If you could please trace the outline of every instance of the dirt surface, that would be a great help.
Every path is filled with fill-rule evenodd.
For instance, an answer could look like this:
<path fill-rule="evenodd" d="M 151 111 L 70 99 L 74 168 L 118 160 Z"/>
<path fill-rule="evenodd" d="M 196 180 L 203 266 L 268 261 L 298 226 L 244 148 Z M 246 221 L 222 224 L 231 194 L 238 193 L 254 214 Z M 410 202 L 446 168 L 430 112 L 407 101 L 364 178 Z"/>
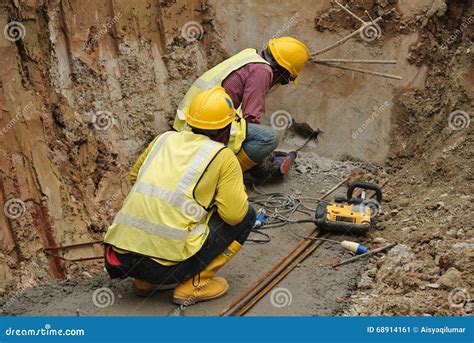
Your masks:
<path fill-rule="evenodd" d="M 352 297 L 353 308 L 347 314 L 374 315 L 472 315 L 474 306 L 474 222 L 473 199 L 474 137 L 469 113 L 473 111 L 473 30 L 467 27 L 474 23 L 472 2 L 435 3 L 422 23 L 421 39 L 412 49 L 408 58 L 413 64 L 429 66 L 424 89 L 401 88 L 397 97 L 392 130 L 392 152 L 388 161 L 389 182 L 385 188 L 385 203 L 384 214 L 380 217 L 383 237 L 389 241 L 395 241 L 400 244 L 387 255 L 373 259 L 362 276 L 359 286 L 361 290 Z"/>
<path fill-rule="evenodd" d="M 128 173 L 138 154 L 155 135 L 166 130 L 178 103 L 196 77 L 225 58 L 247 47 L 262 48 L 269 38 L 286 35 L 298 37 L 314 51 L 330 45 L 359 27 L 360 23 L 328 0 L 315 2 L 301 0 L 282 2 L 249 1 L 234 3 L 211 0 L 141 1 L 27 1 L 0 0 L 0 28 L 14 27 L 0 36 L 0 206 L 0 305 L 6 315 L 44 314 L 193 315 L 215 314 L 299 240 L 288 229 L 271 230 L 272 242 L 264 245 L 249 244 L 223 271 L 233 287 L 227 297 L 175 313 L 169 292 L 144 301 L 132 295 L 130 281 L 108 282 L 101 261 L 65 262 L 47 252 L 49 248 L 100 240 L 129 190 Z M 275 112 L 323 130 L 318 143 L 304 148 L 296 167 L 284 183 L 263 186 L 264 191 L 284 191 L 300 196 L 317 197 L 356 168 L 370 173 L 353 174 L 386 182 L 378 229 L 364 238 L 372 248 L 391 241 L 399 244 L 389 252 L 333 271 L 328 262 L 349 255 L 327 242 L 278 286 L 284 290 L 282 300 L 291 295 L 292 303 L 281 307 L 272 305 L 270 293 L 252 310 L 251 315 L 472 315 L 474 294 L 473 139 L 473 29 L 474 22 L 472 0 L 340 1 L 365 20 L 382 16 L 379 39 L 372 40 L 358 36 L 319 57 L 357 59 L 396 59 L 397 65 L 355 65 L 362 68 L 403 76 L 402 82 L 310 63 L 301 75 L 299 87 L 278 87 L 268 94 L 264 123 L 275 125 Z M 70 259 L 102 255 L 100 244 L 59 251 L 58 255 Z M 114 297 L 114 304 L 101 309 L 92 302 L 95 289 L 109 287 Z M 302 143 L 302 138 L 281 132 L 281 149 L 291 149 Z M 294 229 L 308 231 L 310 224 Z"/>

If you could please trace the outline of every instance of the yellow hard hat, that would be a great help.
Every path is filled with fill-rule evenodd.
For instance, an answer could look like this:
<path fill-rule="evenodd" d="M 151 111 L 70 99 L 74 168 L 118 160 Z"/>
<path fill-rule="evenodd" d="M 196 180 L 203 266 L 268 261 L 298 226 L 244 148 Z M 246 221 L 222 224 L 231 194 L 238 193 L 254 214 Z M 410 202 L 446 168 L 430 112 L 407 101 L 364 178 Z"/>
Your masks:
<path fill-rule="evenodd" d="M 279 37 L 281 38 L 269 39 L 268 46 L 273 57 L 278 64 L 290 73 L 291 77 L 296 78 L 299 74 L 301 70 L 310 58 L 310 52 L 306 45 L 297 39 L 290 37 Z"/>
<path fill-rule="evenodd" d="M 191 104 L 188 112 L 186 115 L 186 123 L 192 127 L 208 130 L 215 130 L 224 128 L 235 120 L 236 114 L 232 100 L 223 87 L 218 86 L 202 92 L 195 97 Z"/>

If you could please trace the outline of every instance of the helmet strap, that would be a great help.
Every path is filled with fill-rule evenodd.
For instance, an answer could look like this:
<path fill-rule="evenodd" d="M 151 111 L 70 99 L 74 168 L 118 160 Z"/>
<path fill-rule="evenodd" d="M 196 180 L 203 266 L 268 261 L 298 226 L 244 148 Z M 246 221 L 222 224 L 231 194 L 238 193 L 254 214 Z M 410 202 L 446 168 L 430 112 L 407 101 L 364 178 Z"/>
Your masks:
<path fill-rule="evenodd" d="M 291 79 L 290 73 L 284 68 L 278 64 L 271 53 L 270 49 L 267 47 L 263 52 L 263 57 L 270 65 L 273 71 L 273 79 L 271 87 L 277 84 L 285 85 L 288 84 Z"/>

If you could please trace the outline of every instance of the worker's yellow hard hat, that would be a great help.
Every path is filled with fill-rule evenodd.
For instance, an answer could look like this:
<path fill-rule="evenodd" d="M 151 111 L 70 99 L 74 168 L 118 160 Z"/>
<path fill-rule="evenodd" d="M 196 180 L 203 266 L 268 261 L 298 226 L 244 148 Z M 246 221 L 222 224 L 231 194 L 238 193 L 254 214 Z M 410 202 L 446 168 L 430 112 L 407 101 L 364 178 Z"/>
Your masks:
<path fill-rule="evenodd" d="M 281 38 L 269 39 L 268 46 L 273 57 L 278 64 L 290 73 L 291 77 L 296 78 L 299 74 L 301 70 L 310 58 L 310 52 L 306 45 L 297 39 L 290 37 L 279 37 Z"/>
<path fill-rule="evenodd" d="M 224 128 L 235 120 L 236 114 L 232 100 L 223 87 L 218 86 L 202 92 L 195 97 L 191 104 L 188 112 L 186 115 L 186 122 L 192 127 L 207 130 L 215 130 Z"/>

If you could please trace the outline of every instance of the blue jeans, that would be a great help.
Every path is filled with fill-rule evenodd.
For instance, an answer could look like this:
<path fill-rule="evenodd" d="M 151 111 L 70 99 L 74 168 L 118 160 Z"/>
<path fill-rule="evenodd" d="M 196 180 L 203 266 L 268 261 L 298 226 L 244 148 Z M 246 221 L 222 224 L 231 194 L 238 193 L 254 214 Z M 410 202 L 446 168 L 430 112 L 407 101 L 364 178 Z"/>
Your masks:
<path fill-rule="evenodd" d="M 261 162 L 275 150 L 278 145 L 278 132 L 269 126 L 257 124 L 249 123 L 247 125 L 247 133 L 246 138 L 242 145 L 242 147 L 249 158 L 253 161 L 257 163 Z"/>
<path fill-rule="evenodd" d="M 223 221 L 216 211 L 212 216 L 208 222 L 209 234 L 202 248 L 193 256 L 175 265 L 167 266 L 158 263 L 148 257 L 131 253 L 123 254 L 116 254 L 120 262 L 120 266 L 111 266 L 105 258 L 105 266 L 112 278 L 120 278 L 133 277 L 151 283 L 161 285 L 181 283 L 191 278 L 196 275 L 201 271 L 215 258 L 220 254 L 235 240 L 242 244 L 245 242 L 255 221 L 256 213 L 253 207 L 249 203 L 249 208 L 247 213 L 242 222 L 235 226 L 231 226 Z"/>

